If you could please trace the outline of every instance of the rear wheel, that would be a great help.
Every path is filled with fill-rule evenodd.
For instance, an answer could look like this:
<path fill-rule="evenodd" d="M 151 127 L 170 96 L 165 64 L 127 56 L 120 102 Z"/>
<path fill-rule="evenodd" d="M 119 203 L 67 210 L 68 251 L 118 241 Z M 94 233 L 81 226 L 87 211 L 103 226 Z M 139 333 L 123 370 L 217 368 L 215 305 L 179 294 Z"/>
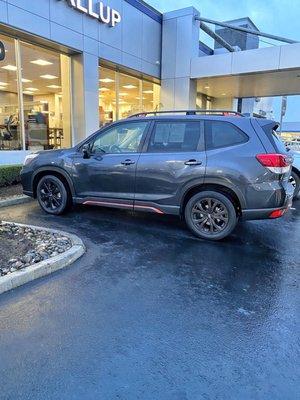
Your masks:
<path fill-rule="evenodd" d="M 40 205 L 42 209 L 46 212 L 50 214 L 57 215 L 63 214 L 67 209 L 70 203 L 70 200 L 67 189 L 64 184 L 60 179 L 55 176 L 51 175 L 46 176 L 42 177 L 38 184 L 37 189 L 37 198 Z"/>
<path fill-rule="evenodd" d="M 290 183 L 293 185 L 294 189 L 294 198 L 297 198 L 298 195 L 300 190 L 300 178 L 298 174 L 294 171 L 292 171 L 290 179 Z"/>
<path fill-rule="evenodd" d="M 237 222 L 237 214 L 234 205 L 230 199 L 221 193 L 213 191 L 204 191 L 196 194 L 189 200 L 185 208 L 185 221 L 192 232 L 197 236 L 204 239 L 215 240 L 221 240 L 230 234 L 236 226 Z"/>

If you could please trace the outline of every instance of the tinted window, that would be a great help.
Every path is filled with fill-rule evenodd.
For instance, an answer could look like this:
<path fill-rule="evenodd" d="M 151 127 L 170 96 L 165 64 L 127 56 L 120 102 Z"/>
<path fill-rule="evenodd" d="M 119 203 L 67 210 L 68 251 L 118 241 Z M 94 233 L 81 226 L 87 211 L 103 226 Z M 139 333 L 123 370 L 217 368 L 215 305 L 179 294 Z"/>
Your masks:
<path fill-rule="evenodd" d="M 138 152 L 141 141 L 144 133 L 149 122 L 139 122 L 137 123 L 126 123 L 115 126 L 99 134 L 91 145 L 91 152 L 94 153 L 100 152 L 112 154 L 121 153 L 134 153 Z"/>
<path fill-rule="evenodd" d="M 276 151 L 283 153 L 287 152 L 287 150 L 284 144 L 284 143 L 278 135 L 275 129 L 274 128 L 274 124 L 270 124 L 272 125 L 267 125 L 263 127 L 263 129 L 267 136 L 268 136 L 272 143 L 275 147 Z"/>
<path fill-rule="evenodd" d="M 182 152 L 197 151 L 200 139 L 201 134 L 200 125 L 200 121 L 196 122 L 191 122 L 157 122 L 152 133 L 151 137 L 148 152 Z"/>
<path fill-rule="evenodd" d="M 246 134 L 245 134 L 239 129 L 232 124 L 227 122 L 217 121 L 206 121 L 205 123 L 206 139 L 206 143 L 207 149 L 213 149 L 232 146 L 247 142 L 248 138 Z"/>

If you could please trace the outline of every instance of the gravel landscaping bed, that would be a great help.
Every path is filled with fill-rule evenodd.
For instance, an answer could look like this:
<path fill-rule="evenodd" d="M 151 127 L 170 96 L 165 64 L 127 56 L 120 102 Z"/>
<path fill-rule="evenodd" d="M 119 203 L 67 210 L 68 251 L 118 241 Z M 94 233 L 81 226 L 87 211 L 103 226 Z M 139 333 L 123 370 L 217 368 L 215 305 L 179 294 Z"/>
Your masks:
<path fill-rule="evenodd" d="M 8 224 L 0 223 L 0 281 L 2 276 L 8 275 L 16 271 L 24 269 L 30 266 L 58 255 L 70 249 L 73 246 L 71 240 L 62 234 L 45 231 L 28 227 L 18 226 L 12 223 Z"/>
<path fill-rule="evenodd" d="M 21 196 L 23 193 L 21 184 L 16 184 L 18 185 L 14 185 L 8 186 L 0 187 L 0 200 L 17 196 Z"/>

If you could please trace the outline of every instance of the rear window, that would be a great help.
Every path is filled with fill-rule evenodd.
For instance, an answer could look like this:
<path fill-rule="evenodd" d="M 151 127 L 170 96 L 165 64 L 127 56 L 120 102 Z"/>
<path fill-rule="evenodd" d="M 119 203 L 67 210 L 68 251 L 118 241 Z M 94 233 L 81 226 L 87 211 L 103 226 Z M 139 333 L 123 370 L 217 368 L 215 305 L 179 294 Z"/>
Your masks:
<path fill-rule="evenodd" d="M 244 143 L 248 141 L 248 136 L 238 128 L 232 124 L 228 122 L 218 121 L 205 121 L 206 146 L 208 150 L 232 146 Z"/>
<path fill-rule="evenodd" d="M 264 131 L 267 135 L 275 148 L 276 151 L 280 153 L 286 153 L 287 151 L 286 147 L 284 143 L 279 136 L 275 129 L 273 124 L 269 125 L 267 125 L 262 127 Z"/>
<path fill-rule="evenodd" d="M 199 148 L 199 143 L 201 136 L 200 121 L 196 122 L 157 122 L 152 133 L 149 145 L 148 152 L 186 152 L 197 151 Z"/>

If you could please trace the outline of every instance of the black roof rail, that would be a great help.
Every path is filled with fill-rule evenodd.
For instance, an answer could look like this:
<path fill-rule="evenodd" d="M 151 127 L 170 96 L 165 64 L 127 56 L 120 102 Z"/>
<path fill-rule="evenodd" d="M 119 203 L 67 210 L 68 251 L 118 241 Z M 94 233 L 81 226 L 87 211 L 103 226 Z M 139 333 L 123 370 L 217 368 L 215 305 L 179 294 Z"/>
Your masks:
<path fill-rule="evenodd" d="M 156 115 L 175 114 L 179 114 L 191 115 L 204 114 L 208 115 L 212 114 L 214 115 L 229 116 L 235 116 L 244 117 L 244 115 L 238 112 L 230 110 L 214 110 L 204 109 L 201 109 L 197 110 L 176 110 L 162 111 L 158 111 L 142 112 L 135 114 L 129 116 L 128 118 L 132 118 L 145 117 L 151 115 L 158 116 Z"/>

